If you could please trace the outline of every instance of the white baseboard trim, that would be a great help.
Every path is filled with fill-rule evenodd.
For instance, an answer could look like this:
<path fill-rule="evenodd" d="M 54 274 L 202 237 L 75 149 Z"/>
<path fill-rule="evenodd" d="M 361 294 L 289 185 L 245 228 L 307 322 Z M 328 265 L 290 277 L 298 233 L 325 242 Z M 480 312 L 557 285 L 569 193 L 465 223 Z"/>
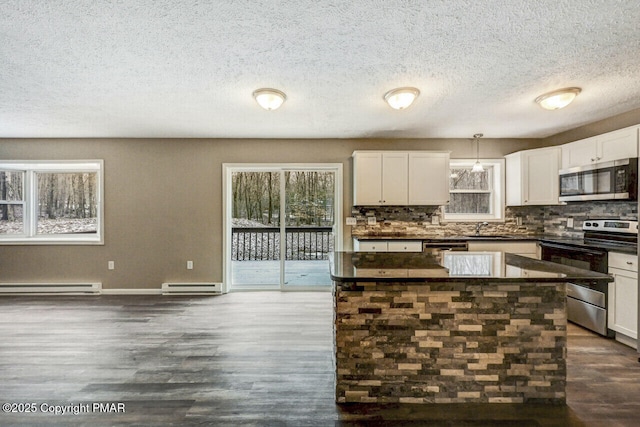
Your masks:
<path fill-rule="evenodd" d="M 98 282 L 79 282 L 57 283 L 14 283 L 0 282 L 0 295 L 35 295 L 39 296 L 44 295 L 99 295 L 102 290 L 102 283 Z"/>
<path fill-rule="evenodd" d="M 131 289 L 127 288 L 113 289 L 105 289 L 103 288 L 101 292 L 102 295 L 162 295 L 162 289 Z"/>
<path fill-rule="evenodd" d="M 101 288 L 101 283 L 94 283 L 80 284 L 76 283 L 66 284 L 34 283 L 4 283 L 0 282 L 0 296 L 18 296 L 23 295 L 42 296 L 65 295 L 97 296 L 98 295 L 163 295 L 163 289 L 159 288 L 152 289 L 138 288 L 113 288 L 109 289 Z M 214 295 L 211 293 L 183 293 L 183 295 Z"/>
<path fill-rule="evenodd" d="M 638 349 L 638 340 L 626 335 L 619 332 L 616 332 L 616 334 L 615 339 L 619 342 L 635 349 Z"/>
<path fill-rule="evenodd" d="M 208 282 L 167 282 L 162 284 L 162 295 L 220 295 L 222 292 L 222 283 Z"/>

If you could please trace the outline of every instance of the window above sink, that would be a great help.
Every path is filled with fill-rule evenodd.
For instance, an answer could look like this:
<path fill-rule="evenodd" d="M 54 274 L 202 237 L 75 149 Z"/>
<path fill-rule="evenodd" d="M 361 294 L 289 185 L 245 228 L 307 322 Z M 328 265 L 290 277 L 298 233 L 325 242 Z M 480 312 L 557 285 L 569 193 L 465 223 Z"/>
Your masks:
<path fill-rule="evenodd" d="M 504 159 L 480 159 L 484 172 L 472 172 L 472 168 L 475 163 L 475 159 L 450 159 L 450 177 L 449 181 L 450 203 L 443 208 L 443 219 L 450 222 L 489 221 L 504 221 L 504 196 L 505 192 L 504 165 Z"/>

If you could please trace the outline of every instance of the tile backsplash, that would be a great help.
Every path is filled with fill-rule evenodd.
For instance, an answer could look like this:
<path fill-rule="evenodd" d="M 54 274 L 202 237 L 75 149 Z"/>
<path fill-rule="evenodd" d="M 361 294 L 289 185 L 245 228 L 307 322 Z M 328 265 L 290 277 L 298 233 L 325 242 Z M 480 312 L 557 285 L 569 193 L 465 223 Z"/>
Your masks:
<path fill-rule="evenodd" d="M 581 202 L 555 206 L 542 206 L 508 207 L 505 211 L 505 221 L 492 223 L 482 229 L 485 234 L 519 234 L 528 235 L 544 233 L 565 237 L 582 237 L 581 227 L 584 220 L 605 218 L 638 219 L 638 202 Z M 476 222 L 446 222 L 442 220 L 442 212 L 440 207 L 427 206 L 423 207 L 386 206 L 382 207 L 355 207 L 351 213 L 357 220 L 357 225 L 352 227 L 352 236 L 378 234 L 402 234 L 448 236 L 474 234 Z M 368 225 L 368 217 L 375 217 L 376 225 Z M 573 219 L 573 227 L 567 226 Z"/>
<path fill-rule="evenodd" d="M 581 229 L 583 222 L 589 219 L 603 219 L 612 218 L 630 220 L 638 220 L 638 202 L 583 202 L 581 203 L 572 203 L 565 205 L 545 207 L 544 228 L 545 233 L 555 234 L 563 236 L 582 235 Z M 573 229 L 567 229 L 567 219 L 573 218 Z"/>

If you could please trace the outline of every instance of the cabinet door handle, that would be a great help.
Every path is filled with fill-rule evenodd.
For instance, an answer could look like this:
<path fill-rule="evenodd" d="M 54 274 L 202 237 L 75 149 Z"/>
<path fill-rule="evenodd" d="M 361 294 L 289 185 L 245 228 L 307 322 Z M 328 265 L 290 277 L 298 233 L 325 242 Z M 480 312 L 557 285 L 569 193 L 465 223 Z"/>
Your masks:
<path fill-rule="evenodd" d="M 626 264 L 629 265 L 633 265 L 633 262 L 631 261 L 627 261 Z"/>

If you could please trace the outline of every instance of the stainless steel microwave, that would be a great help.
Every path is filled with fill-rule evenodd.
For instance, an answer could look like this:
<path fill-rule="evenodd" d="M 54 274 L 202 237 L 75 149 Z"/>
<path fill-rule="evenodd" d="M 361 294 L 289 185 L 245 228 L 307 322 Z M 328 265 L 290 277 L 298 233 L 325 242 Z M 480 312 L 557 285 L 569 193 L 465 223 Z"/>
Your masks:
<path fill-rule="evenodd" d="M 560 170 L 559 175 L 560 192 L 559 201 L 618 200 L 637 200 L 638 194 L 638 157 L 620 160 L 592 164 L 585 166 Z"/>

